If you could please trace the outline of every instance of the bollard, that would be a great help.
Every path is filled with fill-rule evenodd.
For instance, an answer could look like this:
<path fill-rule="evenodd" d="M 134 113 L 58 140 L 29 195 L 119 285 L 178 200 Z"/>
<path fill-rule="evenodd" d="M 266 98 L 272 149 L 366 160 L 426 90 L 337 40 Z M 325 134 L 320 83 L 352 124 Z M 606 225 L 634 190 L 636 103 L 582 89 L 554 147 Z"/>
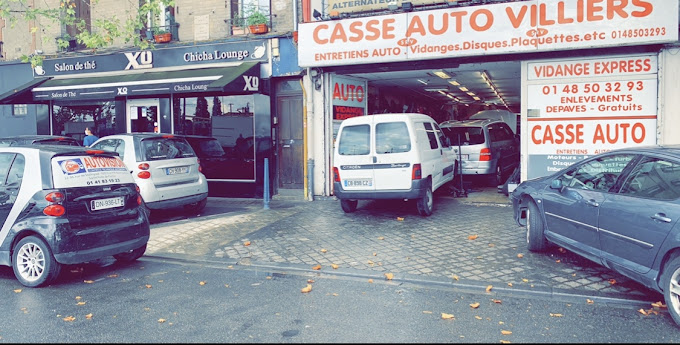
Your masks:
<path fill-rule="evenodd" d="M 269 197 L 270 193 L 269 188 L 269 173 L 268 158 L 264 158 L 264 197 L 263 195 L 264 203 L 264 209 L 269 209 Z"/>

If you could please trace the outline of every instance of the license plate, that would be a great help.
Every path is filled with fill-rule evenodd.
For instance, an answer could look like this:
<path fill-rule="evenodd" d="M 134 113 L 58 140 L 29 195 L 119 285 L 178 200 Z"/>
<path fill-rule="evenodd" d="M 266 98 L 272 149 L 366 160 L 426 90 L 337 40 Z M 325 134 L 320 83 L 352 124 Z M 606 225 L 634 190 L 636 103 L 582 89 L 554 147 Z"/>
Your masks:
<path fill-rule="evenodd" d="M 166 174 L 169 175 L 181 174 L 185 174 L 189 172 L 189 167 L 185 166 L 183 167 L 177 167 L 167 168 L 166 170 Z"/>
<path fill-rule="evenodd" d="M 346 187 L 368 187 L 372 186 L 372 179 L 349 179 L 344 181 L 345 188 Z"/>
<path fill-rule="evenodd" d="M 124 197 L 116 197 L 112 198 L 102 199 L 96 200 L 92 200 L 91 203 L 91 209 L 93 210 L 97 210 L 113 208 L 123 206 L 124 204 Z"/>

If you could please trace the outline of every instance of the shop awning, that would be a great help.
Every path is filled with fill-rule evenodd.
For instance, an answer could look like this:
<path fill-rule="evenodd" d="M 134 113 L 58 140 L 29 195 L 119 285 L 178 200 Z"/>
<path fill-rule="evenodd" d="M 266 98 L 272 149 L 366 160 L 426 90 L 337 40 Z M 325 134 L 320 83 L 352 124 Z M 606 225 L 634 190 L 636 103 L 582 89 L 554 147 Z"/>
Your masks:
<path fill-rule="evenodd" d="M 0 95 L 0 104 L 17 104 L 32 103 L 33 101 L 32 96 L 30 91 L 35 87 L 40 85 L 50 79 L 46 78 L 40 77 L 42 78 L 36 78 L 29 82 L 17 87 L 10 90 Z"/>
<path fill-rule="evenodd" d="M 54 78 L 33 89 L 33 100 L 63 100 L 102 99 L 126 96 L 145 96 L 175 93 L 185 93 L 208 92 L 238 94 L 259 93 L 259 79 L 260 73 L 259 62 L 244 62 L 236 66 L 205 68 L 160 72 L 131 73 L 98 77 Z"/>

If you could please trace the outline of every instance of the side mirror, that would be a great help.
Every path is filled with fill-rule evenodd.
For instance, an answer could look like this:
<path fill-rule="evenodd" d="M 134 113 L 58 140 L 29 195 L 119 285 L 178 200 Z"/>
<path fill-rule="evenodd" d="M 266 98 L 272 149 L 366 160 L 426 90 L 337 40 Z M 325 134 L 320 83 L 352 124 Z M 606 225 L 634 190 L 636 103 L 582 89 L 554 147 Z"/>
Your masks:
<path fill-rule="evenodd" d="M 563 181 L 559 179 L 555 179 L 551 181 L 550 189 L 556 189 L 562 191 L 563 186 L 562 182 Z"/>

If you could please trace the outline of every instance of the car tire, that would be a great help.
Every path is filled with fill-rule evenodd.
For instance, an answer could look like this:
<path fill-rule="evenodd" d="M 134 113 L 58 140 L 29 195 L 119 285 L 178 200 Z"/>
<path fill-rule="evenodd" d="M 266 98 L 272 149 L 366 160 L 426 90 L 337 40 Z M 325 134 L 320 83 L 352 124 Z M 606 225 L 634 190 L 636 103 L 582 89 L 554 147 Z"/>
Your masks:
<path fill-rule="evenodd" d="M 496 167 L 495 173 L 490 175 L 489 178 L 489 182 L 491 186 L 496 187 L 503 184 L 503 172 L 499 162 Z"/>
<path fill-rule="evenodd" d="M 341 199 L 340 201 L 342 210 L 346 213 L 351 213 L 357 210 L 358 200 Z"/>
<path fill-rule="evenodd" d="M 548 246 L 548 242 L 544 234 L 544 225 L 543 220 L 538 209 L 538 207 L 534 201 L 529 201 L 526 218 L 526 237 L 528 250 L 534 252 L 538 252 L 546 250 Z"/>
<path fill-rule="evenodd" d="M 431 216 L 433 209 L 433 194 L 431 186 L 431 181 L 430 183 L 428 179 L 428 182 L 426 186 L 426 190 L 424 194 L 421 198 L 417 200 L 417 207 L 418 213 L 422 216 Z"/>
<path fill-rule="evenodd" d="M 113 256 L 117 261 L 124 262 L 131 262 L 136 260 L 143 256 L 146 250 L 148 244 L 144 244 L 144 245 L 136 249 L 126 252 L 118 254 L 113 255 Z"/>
<path fill-rule="evenodd" d="M 660 280 L 664 295 L 665 303 L 670 314 L 675 323 L 680 326 L 680 255 L 677 254 L 665 264 L 663 268 L 663 272 Z"/>
<path fill-rule="evenodd" d="M 185 206 L 187 210 L 188 210 L 194 213 L 199 213 L 206 207 L 207 203 L 207 197 L 200 201 L 196 203 L 195 203 Z"/>
<path fill-rule="evenodd" d="M 54 257 L 52 251 L 45 241 L 36 236 L 27 236 L 19 241 L 14 247 L 12 257 L 12 265 L 14 273 L 19 282 L 28 287 L 37 287 L 49 284 L 52 281 L 58 276 L 62 265 L 58 263 Z"/>

